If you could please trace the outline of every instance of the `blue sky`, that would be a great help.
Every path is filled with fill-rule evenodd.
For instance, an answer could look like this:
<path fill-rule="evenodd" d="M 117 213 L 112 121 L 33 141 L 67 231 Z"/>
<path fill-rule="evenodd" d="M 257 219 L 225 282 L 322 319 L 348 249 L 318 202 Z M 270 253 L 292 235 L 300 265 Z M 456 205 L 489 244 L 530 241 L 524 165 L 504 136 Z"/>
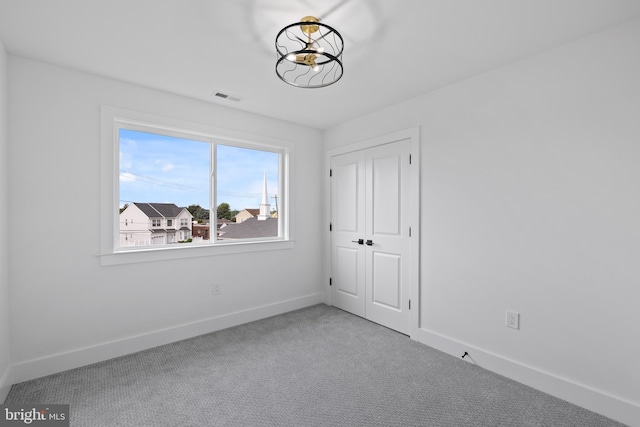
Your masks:
<path fill-rule="evenodd" d="M 196 203 L 205 209 L 209 206 L 210 143 L 121 129 L 120 134 L 120 207 L 126 203 L 140 202 L 174 203 L 182 208 Z M 225 202 L 230 204 L 231 209 L 258 208 L 261 200 L 264 173 L 266 172 L 269 201 L 273 210 L 275 206 L 274 196 L 278 194 L 278 153 L 241 148 L 218 144 L 217 161 L 217 185 L 218 199 L 215 205 Z"/>

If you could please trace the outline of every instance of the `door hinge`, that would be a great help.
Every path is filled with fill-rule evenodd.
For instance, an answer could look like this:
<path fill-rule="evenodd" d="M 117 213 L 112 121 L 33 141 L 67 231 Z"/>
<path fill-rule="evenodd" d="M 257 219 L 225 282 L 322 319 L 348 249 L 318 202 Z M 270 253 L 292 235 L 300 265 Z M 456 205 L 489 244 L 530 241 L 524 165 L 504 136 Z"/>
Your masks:
<path fill-rule="evenodd" d="M 409 228 L 409 236 L 410 238 L 412 234 L 412 230 L 410 226 Z"/>
<path fill-rule="evenodd" d="M 332 231 L 332 223 L 330 223 L 329 230 Z"/>
<path fill-rule="evenodd" d="M 411 309 L 411 300 L 409 300 L 409 304 L 408 305 L 410 311 Z"/>
<path fill-rule="evenodd" d="M 329 285 L 332 286 L 332 278 L 330 278 L 329 281 Z"/>
<path fill-rule="evenodd" d="M 409 164 L 412 164 L 412 156 L 413 155 L 409 154 Z"/>
<path fill-rule="evenodd" d="M 331 178 L 332 176 L 332 169 L 330 169 L 330 174 L 329 174 Z"/>

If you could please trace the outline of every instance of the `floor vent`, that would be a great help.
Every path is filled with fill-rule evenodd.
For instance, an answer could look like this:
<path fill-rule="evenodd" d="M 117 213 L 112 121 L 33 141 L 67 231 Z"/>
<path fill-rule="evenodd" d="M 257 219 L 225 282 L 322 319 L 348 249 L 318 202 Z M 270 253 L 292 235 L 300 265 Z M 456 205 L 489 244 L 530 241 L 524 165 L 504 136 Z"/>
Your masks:
<path fill-rule="evenodd" d="M 212 93 L 213 96 L 224 99 L 236 102 L 238 102 L 242 100 L 242 98 L 225 93 L 216 91 Z"/>

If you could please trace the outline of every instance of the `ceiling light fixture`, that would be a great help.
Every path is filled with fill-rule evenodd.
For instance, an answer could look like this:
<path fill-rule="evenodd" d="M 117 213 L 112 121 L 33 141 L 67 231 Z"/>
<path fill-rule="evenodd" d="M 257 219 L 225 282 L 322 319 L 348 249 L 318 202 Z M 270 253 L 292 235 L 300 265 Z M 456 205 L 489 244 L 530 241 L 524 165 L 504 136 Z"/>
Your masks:
<path fill-rule="evenodd" d="M 342 36 L 334 28 L 322 23 L 316 18 L 312 16 L 306 16 L 296 23 L 291 24 L 283 28 L 276 36 L 275 45 L 277 53 L 276 72 L 279 78 L 290 85 L 303 88 L 318 88 L 328 86 L 336 82 L 342 77 L 343 71 L 342 56 L 344 44 Z"/>

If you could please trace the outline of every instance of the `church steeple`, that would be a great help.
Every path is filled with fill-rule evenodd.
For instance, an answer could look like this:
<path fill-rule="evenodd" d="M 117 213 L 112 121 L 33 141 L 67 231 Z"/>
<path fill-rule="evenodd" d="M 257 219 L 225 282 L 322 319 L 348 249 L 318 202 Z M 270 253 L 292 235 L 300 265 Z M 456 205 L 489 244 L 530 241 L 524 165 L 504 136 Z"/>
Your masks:
<path fill-rule="evenodd" d="M 266 170 L 264 173 L 262 200 L 260 206 L 260 210 L 257 220 L 265 220 L 270 218 L 270 205 L 268 201 Z"/>

